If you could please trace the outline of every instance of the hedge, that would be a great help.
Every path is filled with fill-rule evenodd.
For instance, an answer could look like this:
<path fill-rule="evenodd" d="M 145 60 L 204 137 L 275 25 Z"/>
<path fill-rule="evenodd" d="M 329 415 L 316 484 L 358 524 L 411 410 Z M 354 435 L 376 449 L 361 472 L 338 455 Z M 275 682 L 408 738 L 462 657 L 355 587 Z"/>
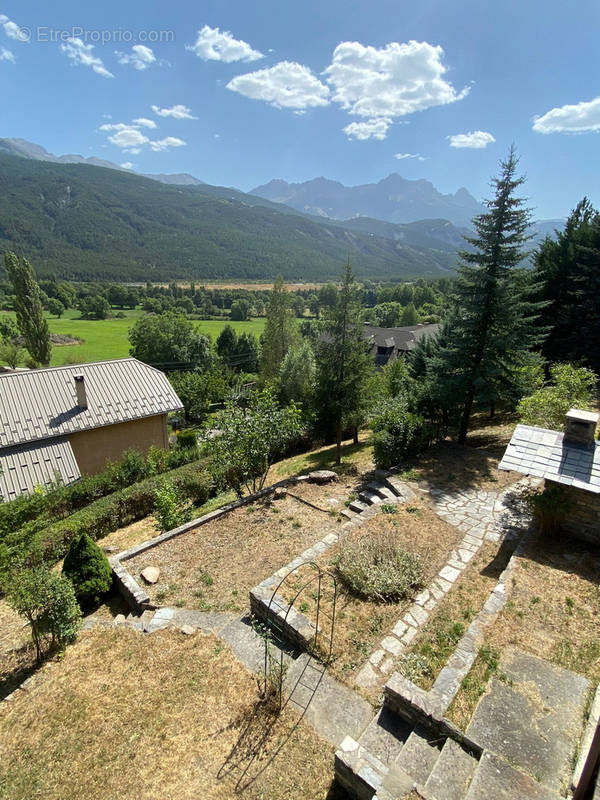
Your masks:
<path fill-rule="evenodd" d="M 105 536 L 110 532 L 148 516 L 154 509 L 155 491 L 166 482 L 171 482 L 195 505 L 203 504 L 220 489 L 220 481 L 206 460 L 191 463 L 161 475 L 149 478 L 104 497 L 66 518 L 48 526 L 41 520 L 31 521 L 14 532 L 6 535 L 0 543 L 0 576 L 13 563 L 32 565 L 47 561 L 56 561 L 64 556 L 72 539 L 86 532 L 95 541 Z"/>
<path fill-rule="evenodd" d="M 95 501 L 142 480 L 174 469 L 199 458 L 197 448 L 178 447 L 169 451 L 152 447 L 146 458 L 136 450 L 127 450 L 119 461 L 109 463 L 101 473 L 82 477 L 79 481 L 66 486 L 57 484 L 46 490 L 36 491 L 29 495 L 22 495 L 9 502 L 0 503 L 0 540 L 6 535 L 20 528 L 30 521 L 43 519 L 48 524 L 58 519 L 62 519 Z"/>

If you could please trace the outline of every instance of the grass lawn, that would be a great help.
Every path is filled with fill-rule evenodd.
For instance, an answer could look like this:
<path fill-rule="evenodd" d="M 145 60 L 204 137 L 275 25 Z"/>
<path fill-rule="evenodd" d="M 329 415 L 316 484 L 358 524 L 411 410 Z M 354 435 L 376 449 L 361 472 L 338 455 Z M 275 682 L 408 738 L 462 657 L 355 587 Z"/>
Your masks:
<path fill-rule="evenodd" d="M 82 344 L 54 346 L 52 350 L 51 366 L 58 366 L 71 363 L 82 363 L 128 357 L 129 353 L 128 331 L 137 318 L 143 315 L 142 310 L 124 311 L 125 319 L 91 320 L 80 319 L 79 312 L 71 308 L 59 319 L 46 314 L 51 332 L 80 338 L 84 340 Z M 219 320 L 203 320 L 194 322 L 201 332 L 215 339 L 226 324 L 231 324 L 238 334 L 250 332 L 258 336 L 262 333 L 265 323 L 264 317 L 245 322 L 231 322 L 227 319 Z M 14 317 L 13 312 L 0 312 L 2 314 Z"/>
<path fill-rule="evenodd" d="M 334 574 L 338 580 L 334 643 L 330 669 L 337 678 L 352 685 L 356 673 L 376 648 L 380 639 L 388 634 L 421 589 L 426 586 L 446 561 L 451 550 L 462 537 L 460 531 L 444 522 L 436 515 L 428 501 L 418 498 L 409 504 L 397 506 L 396 513 L 380 513 L 350 534 L 350 538 L 362 540 L 374 537 L 394 537 L 403 548 L 419 556 L 422 567 L 422 584 L 413 588 L 409 596 L 396 602 L 382 602 L 359 597 L 350 590 L 336 574 L 335 560 L 345 542 L 345 538 L 324 553 L 317 563 Z M 296 599 L 295 606 L 315 623 L 317 595 L 311 586 Z M 300 570 L 282 588 L 282 594 L 290 601 L 308 579 L 306 570 Z M 333 593 L 327 580 L 323 585 L 320 612 L 327 619 L 331 618 Z"/>
<path fill-rule="evenodd" d="M 68 648 L 63 660 L 49 663 L 28 692 L 20 693 L 13 703 L 3 705 L 0 715 L 0 785 L 4 800 L 65 800 L 117 800 L 124 797 L 151 800 L 167 798 L 222 800 L 236 796 L 236 783 L 246 769 L 240 796 L 249 800 L 332 799 L 333 749 L 288 709 L 275 721 L 258 705 L 256 680 L 218 639 L 198 633 L 187 637 L 176 631 L 163 631 L 147 637 L 124 628 L 83 632 L 76 644 Z"/>
<path fill-rule="evenodd" d="M 174 538 L 122 563 L 142 585 L 140 573 L 147 566 L 157 566 L 160 570 L 159 582 L 146 588 L 152 600 L 163 605 L 175 605 L 207 611 L 242 611 L 248 607 L 248 595 L 251 588 L 286 564 L 329 532 L 339 530 L 341 523 L 337 513 L 326 509 L 326 497 L 333 495 L 338 498 L 338 507 L 342 507 L 347 490 L 339 486 L 321 487 L 311 484 L 303 484 L 293 488 L 295 494 L 325 509 L 319 511 L 288 495 L 275 501 L 269 498 L 242 507 L 193 531 Z"/>

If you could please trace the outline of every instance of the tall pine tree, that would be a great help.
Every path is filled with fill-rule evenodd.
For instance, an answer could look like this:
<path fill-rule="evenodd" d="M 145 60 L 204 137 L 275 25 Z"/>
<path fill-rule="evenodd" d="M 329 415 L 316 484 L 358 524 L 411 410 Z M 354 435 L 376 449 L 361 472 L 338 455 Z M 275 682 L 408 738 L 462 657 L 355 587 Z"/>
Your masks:
<path fill-rule="evenodd" d="M 324 429 L 330 432 L 335 431 L 337 448 L 336 463 L 341 463 L 341 446 L 343 429 L 347 425 L 356 425 L 367 396 L 367 382 L 374 369 L 363 334 L 360 318 L 360 305 L 357 286 L 348 260 L 344 273 L 342 285 L 337 295 L 334 306 L 323 313 L 322 334 L 316 349 L 317 371 L 316 407 Z"/>
<path fill-rule="evenodd" d="M 540 307 L 529 299 L 527 285 L 518 266 L 527 254 L 524 247 L 529 237 L 530 211 L 525 208 L 523 199 L 515 197 L 515 192 L 525 179 L 516 175 L 518 160 L 512 146 L 508 158 L 500 163 L 500 175 L 493 179 L 494 197 L 487 202 L 488 211 L 474 218 L 475 237 L 465 237 L 473 250 L 460 252 L 461 262 L 452 312 L 447 324 L 448 340 L 435 357 L 432 366 L 445 394 L 457 398 L 459 412 L 458 443 L 465 443 L 475 402 L 480 402 L 493 407 L 496 401 L 510 394 L 519 373 L 539 336 L 533 325 Z"/>
<path fill-rule="evenodd" d="M 51 344 L 48 324 L 43 314 L 40 290 L 30 263 L 24 258 L 19 258 L 14 252 L 6 252 L 5 257 L 5 267 L 15 293 L 14 307 L 16 314 L 18 327 L 25 340 L 25 345 L 32 358 L 44 366 L 49 366 L 51 351 Z"/>
<path fill-rule="evenodd" d="M 282 278 L 278 276 L 275 281 L 271 293 L 267 310 L 265 327 L 261 339 L 261 352 L 260 369 L 262 380 L 268 380 L 274 378 L 278 373 L 282 362 L 290 347 L 297 345 L 300 340 L 298 324 L 291 306 L 290 297 Z"/>

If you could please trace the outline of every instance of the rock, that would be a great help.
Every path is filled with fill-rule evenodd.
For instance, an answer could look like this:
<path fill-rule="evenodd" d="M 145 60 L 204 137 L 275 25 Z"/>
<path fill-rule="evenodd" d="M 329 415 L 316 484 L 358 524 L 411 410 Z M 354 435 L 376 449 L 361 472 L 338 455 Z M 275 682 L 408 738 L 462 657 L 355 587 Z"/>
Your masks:
<path fill-rule="evenodd" d="M 160 574 L 160 569 L 156 567 L 150 566 L 143 569 L 140 574 L 143 579 L 149 584 L 154 584 L 158 581 Z"/>
<path fill-rule="evenodd" d="M 185 624 L 180 627 L 181 634 L 182 633 L 187 636 L 187 635 L 191 635 L 195 633 L 196 629 L 192 626 L 187 624 Z"/>
<path fill-rule="evenodd" d="M 273 498 L 274 500 L 283 499 L 287 494 L 287 489 L 284 487 L 277 487 L 274 491 Z"/>
<path fill-rule="evenodd" d="M 339 478 L 337 474 L 333 471 L 327 470 L 317 470 L 309 473 L 309 480 L 314 483 L 320 484 L 324 484 L 332 482 L 338 482 Z"/>
<path fill-rule="evenodd" d="M 102 549 L 106 554 L 110 554 L 118 552 L 119 548 L 117 546 L 113 545 L 106 545 L 102 547 Z"/>

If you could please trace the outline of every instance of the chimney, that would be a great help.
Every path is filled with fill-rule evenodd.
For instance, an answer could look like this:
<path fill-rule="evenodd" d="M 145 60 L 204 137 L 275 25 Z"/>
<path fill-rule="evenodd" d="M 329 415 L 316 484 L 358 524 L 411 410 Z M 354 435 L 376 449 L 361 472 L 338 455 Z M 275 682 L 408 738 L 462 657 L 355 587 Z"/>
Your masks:
<path fill-rule="evenodd" d="M 86 392 L 84 376 L 82 375 L 77 375 L 74 377 L 77 399 L 77 406 L 81 409 L 87 409 L 88 405 Z"/>
<path fill-rule="evenodd" d="M 595 432 L 599 418 L 599 414 L 592 412 L 575 409 L 570 409 L 566 415 L 563 442 L 580 444 L 589 447 L 593 446 L 595 439 Z"/>

